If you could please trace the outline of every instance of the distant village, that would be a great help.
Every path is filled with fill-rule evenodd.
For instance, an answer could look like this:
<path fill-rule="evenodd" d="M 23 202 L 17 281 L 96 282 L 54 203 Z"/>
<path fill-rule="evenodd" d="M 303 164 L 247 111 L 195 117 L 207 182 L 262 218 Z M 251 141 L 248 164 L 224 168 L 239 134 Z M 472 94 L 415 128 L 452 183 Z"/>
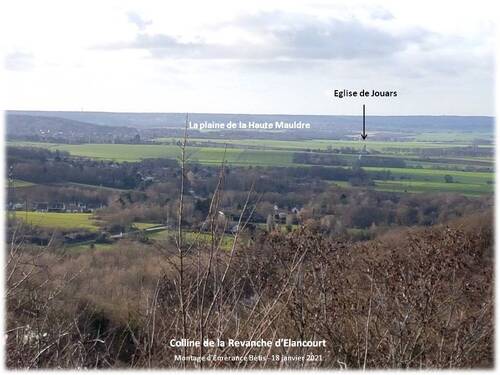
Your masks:
<path fill-rule="evenodd" d="M 19 203 L 9 202 L 7 206 L 7 210 L 21 211 L 19 210 L 42 212 L 65 213 L 92 213 L 96 210 L 106 207 L 102 204 L 97 204 L 77 202 L 68 204 L 61 202 L 47 202 Z"/>

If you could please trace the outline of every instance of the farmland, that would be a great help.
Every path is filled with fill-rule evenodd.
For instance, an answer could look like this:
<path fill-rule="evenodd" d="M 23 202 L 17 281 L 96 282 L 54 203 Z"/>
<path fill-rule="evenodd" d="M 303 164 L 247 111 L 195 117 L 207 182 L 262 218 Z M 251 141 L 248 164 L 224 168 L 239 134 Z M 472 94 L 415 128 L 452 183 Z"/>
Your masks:
<path fill-rule="evenodd" d="M 362 167 L 371 174 L 388 170 L 391 175 L 391 181 L 375 183 L 375 189 L 386 191 L 417 192 L 435 192 L 444 191 L 475 195 L 493 192 L 493 158 L 488 156 L 422 156 L 428 149 L 430 152 L 454 150 L 458 147 L 470 147 L 471 140 L 487 138 L 482 134 L 471 133 L 464 136 L 456 135 L 453 142 L 443 142 L 444 138 L 437 133 L 437 141 L 430 141 L 432 134 L 416 138 L 420 141 L 366 141 L 366 150 L 361 151 L 365 144 L 360 141 L 328 140 L 318 139 L 298 141 L 251 139 L 233 139 L 227 140 L 194 138 L 190 140 L 187 156 L 189 161 L 207 165 L 219 165 L 224 158 L 228 164 L 236 166 L 287 167 L 306 167 L 312 164 L 303 164 L 295 161 L 296 152 L 322 156 L 335 149 L 340 150 L 335 156 L 349 165 L 353 165 L 359 159 L 368 160 L 379 157 L 403 159 L 406 163 L 406 168 L 384 167 Z M 72 155 L 102 160 L 111 160 L 119 162 L 134 162 L 151 158 L 178 159 L 181 150 L 177 144 L 179 138 L 162 138 L 156 140 L 165 144 L 79 144 L 75 145 L 32 142 L 9 142 L 8 145 L 26 147 L 40 147 L 68 152 Z M 477 145 L 477 149 L 492 150 L 492 144 Z M 452 181 L 445 182 L 445 176 L 451 176 Z M 328 168 L 336 165 L 318 164 Z M 352 150 L 347 153 L 341 150 Z"/>
<path fill-rule="evenodd" d="M 467 184 L 453 183 L 451 184 L 443 182 L 415 181 L 381 181 L 375 180 L 375 188 L 380 191 L 403 192 L 413 193 L 434 192 L 438 193 L 443 191 L 461 193 L 470 196 L 479 196 L 479 195 L 492 192 L 491 186 L 478 184 Z"/>
<path fill-rule="evenodd" d="M 180 148 L 175 145 L 147 145 L 95 144 L 72 145 L 43 143 L 21 143 L 13 142 L 8 145 L 27 147 L 41 147 L 53 150 L 68 151 L 71 155 L 106 160 L 111 160 L 121 162 L 134 162 L 145 159 L 152 158 L 162 158 L 175 159 L 179 157 L 180 153 Z M 291 165 L 293 156 L 291 152 L 273 150 L 269 151 L 234 149 L 235 148 L 224 150 L 223 147 L 212 148 L 206 147 L 189 148 L 188 155 L 189 160 L 203 164 L 217 164 L 221 162 L 224 156 L 228 163 L 236 165 Z"/>
<path fill-rule="evenodd" d="M 84 229 L 92 231 L 96 231 L 98 228 L 92 214 L 80 213 L 58 213 L 30 211 L 17 211 L 10 213 L 11 218 L 14 216 L 30 225 L 53 229 Z M 212 241 L 210 233 L 200 232 L 184 231 L 184 240 L 189 244 L 208 244 Z M 159 230 L 153 230 L 145 235 L 150 239 L 156 241 L 163 241 L 174 238 L 177 234 L 176 230 L 162 228 Z M 161 226 L 159 223 L 134 222 L 133 227 L 141 231 Z M 220 246 L 226 250 L 230 248 L 232 243 L 232 236 L 225 234 Z M 73 246 L 69 246 L 73 249 L 88 249 L 91 243 Z M 95 244 L 94 247 L 106 249 L 114 247 L 112 244 Z"/>
<path fill-rule="evenodd" d="M 360 150 L 364 147 L 365 143 L 359 140 L 337 140 L 315 139 L 295 141 L 260 139 L 228 139 L 190 138 L 190 142 L 206 142 L 217 143 L 222 145 L 226 144 L 244 146 L 252 146 L 264 149 L 292 149 L 301 150 L 314 149 L 325 150 L 329 147 L 336 148 L 352 148 Z M 462 142 L 449 142 L 443 137 L 441 141 L 431 140 L 431 134 L 424 139 L 427 141 L 370 141 L 366 143 L 366 147 L 371 150 L 380 151 L 395 149 L 408 149 L 441 148 L 464 147 L 471 145 L 467 142 L 465 137 Z M 159 138 L 155 141 L 167 144 L 171 144 L 182 140 L 178 138 Z M 492 144 L 483 144 L 479 147 L 492 148 Z"/>
<path fill-rule="evenodd" d="M 458 147 L 467 147 L 471 144 L 457 144 L 449 142 L 403 142 L 377 141 L 364 143 L 359 141 L 313 140 L 301 141 L 285 141 L 258 139 L 244 140 L 199 139 L 189 139 L 188 145 L 198 146 L 198 142 L 208 142 L 219 145 L 221 147 L 190 147 L 189 152 L 191 160 L 203 163 L 212 163 L 220 161 L 225 151 L 228 162 L 238 164 L 271 165 L 288 164 L 292 163 L 291 154 L 299 150 L 306 151 L 317 150 L 324 151 L 329 149 L 348 148 L 360 151 L 366 146 L 367 151 L 375 151 L 388 156 L 401 155 L 411 156 L 420 150 L 431 149 L 444 149 Z M 84 144 L 74 145 L 36 142 L 8 142 L 8 145 L 22 147 L 41 147 L 56 150 L 67 151 L 73 155 L 100 159 L 131 162 L 149 158 L 178 158 L 180 154 L 180 148 L 174 143 L 180 139 L 169 138 L 166 144 Z M 489 161 L 489 158 L 469 158 L 469 161 L 480 160 Z M 479 145 L 478 148 L 492 149 L 492 145 Z M 224 151 L 224 144 L 230 146 Z"/>
<path fill-rule="evenodd" d="M 75 229 L 85 229 L 93 231 L 97 230 L 97 226 L 92 218 L 92 214 L 82 213 L 70 213 L 25 211 L 16 211 L 15 214 L 16 218 L 20 219 L 31 225 L 40 226 L 50 228 Z"/>

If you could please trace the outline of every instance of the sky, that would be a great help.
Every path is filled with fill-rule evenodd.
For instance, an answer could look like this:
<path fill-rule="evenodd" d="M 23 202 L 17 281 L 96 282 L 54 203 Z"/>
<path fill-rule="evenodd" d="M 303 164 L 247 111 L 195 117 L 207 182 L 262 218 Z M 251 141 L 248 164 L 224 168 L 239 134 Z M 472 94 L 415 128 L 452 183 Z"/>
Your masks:
<path fill-rule="evenodd" d="M 58 1 L 53 0 L 35 1 L 18 0 L 0 5 L 0 43 L 4 105 L 5 109 L 146 112 L 270 113 L 277 114 L 359 114 L 363 103 L 369 113 L 380 115 L 448 114 L 457 115 L 494 115 L 495 51 L 494 1 L 346 1 L 279 1 L 275 0 L 233 1 L 97 1 L 88 0 Z M 333 95 L 334 89 L 397 91 L 397 98 L 337 99 Z"/>

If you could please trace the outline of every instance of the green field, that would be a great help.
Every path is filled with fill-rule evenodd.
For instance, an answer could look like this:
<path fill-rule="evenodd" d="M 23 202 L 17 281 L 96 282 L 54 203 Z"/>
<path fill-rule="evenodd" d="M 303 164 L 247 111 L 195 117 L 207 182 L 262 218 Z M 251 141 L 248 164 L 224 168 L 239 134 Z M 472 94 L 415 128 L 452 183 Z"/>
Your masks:
<path fill-rule="evenodd" d="M 149 223 L 139 222 L 135 222 L 134 221 L 133 226 L 140 230 L 148 229 L 149 228 L 153 228 L 159 226 L 161 226 L 161 224 L 157 223 Z"/>
<path fill-rule="evenodd" d="M 343 188 L 347 188 L 351 187 L 350 183 L 346 181 L 333 181 L 331 182 L 338 186 Z"/>
<path fill-rule="evenodd" d="M 388 147 L 413 149 L 417 148 L 436 148 L 465 147 L 471 145 L 465 141 L 458 143 L 451 143 L 443 139 L 439 141 L 374 141 L 364 142 L 360 140 L 336 140 L 318 139 L 290 141 L 259 139 L 228 139 L 230 140 L 221 139 L 189 138 L 189 142 L 207 142 L 223 144 L 233 144 L 245 146 L 265 147 L 275 149 L 321 149 L 325 150 L 330 146 L 334 148 L 349 147 L 358 149 L 362 149 L 365 145 L 374 150 L 382 150 Z M 168 143 L 180 141 L 178 138 L 158 138 L 156 141 Z M 492 147 L 492 145 L 486 145 L 483 147 Z"/>
<path fill-rule="evenodd" d="M 392 153 L 402 153 L 404 149 L 410 152 L 413 150 L 458 147 L 466 147 L 472 144 L 465 142 L 458 143 L 442 141 L 438 142 L 410 141 L 406 142 L 398 141 L 376 141 L 364 142 L 360 140 L 347 141 L 319 139 L 291 141 L 285 141 L 262 139 L 213 139 L 193 138 L 188 140 L 188 148 L 190 143 L 194 145 L 206 142 L 217 144 L 221 147 L 194 147 L 189 149 L 195 158 L 199 160 L 221 160 L 225 144 L 242 147 L 227 148 L 227 157 L 239 159 L 237 155 L 245 150 L 249 151 L 246 147 L 258 148 L 260 152 L 267 151 L 326 150 L 330 147 L 336 149 L 345 147 L 361 150 L 366 145 L 367 150 Z M 67 151 L 74 155 L 121 161 L 135 161 L 147 158 L 177 158 L 180 154 L 180 147 L 172 143 L 181 140 L 177 138 L 160 138 L 156 140 L 165 143 L 161 145 L 109 144 L 81 144 L 75 145 L 35 142 L 8 142 L 8 145 L 24 147 L 41 147 L 56 150 Z M 492 144 L 478 146 L 492 149 Z"/>
<path fill-rule="evenodd" d="M 390 171 L 393 177 L 397 179 L 408 179 L 432 182 L 444 182 L 444 177 L 448 175 L 452 176 L 454 182 L 468 184 L 484 184 L 489 186 L 493 186 L 487 182 L 494 182 L 494 174 L 487 172 L 472 172 L 449 170 L 418 168 L 396 168 L 374 167 L 365 167 L 365 171 Z"/>
<path fill-rule="evenodd" d="M 204 164 L 218 164 L 225 158 L 229 164 L 240 165 L 285 166 L 296 165 L 293 161 L 293 153 L 301 149 L 325 149 L 329 146 L 336 147 L 349 147 L 355 149 L 361 149 L 365 143 L 357 141 L 334 141 L 322 140 L 300 141 L 248 140 L 210 140 L 211 142 L 220 143 L 222 147 L 190 147 L 187 152 L 188 160 Z M 28 142 L 9 142 L 7 145 L 25 147 L 40 147 L 55 150 L 67 151 L 72 155 L 108 160 L 134 162 L 149 158 L 161 158 L 178 159 L 180 155 L 180 147 L 170 144 L 158 145 L 100 144 L 82 144 L 76 145 Z M 380 156 L 386 156 L 401 157 L 400 149 L 443 148 L 457 146 L 449 143 L 427 142 L 369 142 L 366 149 L 381 152 Z M 493 159 L 484 158 L 447 158 L 446 161 L 461 166 L 482 162 L 489 166 Z M 242 148 L 229 148 L 224 151 L 223 143 L 241 144 Z M 412 161 L 417 156 L 404 152 L 405 157 Z M 247 144 L 261 149 L 244 148 Z M 343 155 L 352 158 L 357 155 Z"/>
<path fill-rule="evenodd" d="M 16 218 L 20 219 L 31 225 L 52 228 L 71 229 L 76 228 L 92 230 L 97 230 L 97 225 L 92 219 L 92 214 L 82 213 L 54 213 L 30 211 L 16 211 L 15 214 Z"/>
<path fill-rule="evenodd" d="M 431 181 L 405 180 L 374 180 L 374 187 L 369 187 L 374 190 L 381 191 L 405 193 L 426 193 L 430 192 L 439 193 L 459 193 L 468 196 L 480 196 L 486 194 L 492 194 L 494 190 L 494 185 L 486 184 L 464 183 L 455 182 L 451 183 Z M 358 189 L 361 187 L 353 187 L 349 182 L 341 181 L 334 181 L 331 183 L 343 188 Z"/>
<path fill-rule="evenodd" d="M 23 142 L 9 142 L 9 145 L 24 147 L 40 147 L 55 150 L 66 151 L 73 155 L 98 159 L 111 160 L 122 162 L 134 162 L 149 158 L 162 158 L 177 159 L 180 155 L 180 148 L 175 145 L 139 145 L 117 144 L 89 144 L 75 145 L 44 143 Z M 280 165 L 284 166 L 293 164 L 293 156 L 292 152 L 272 150 L 265 151 L 257 150 L 249 150 L 230 148 L 224 151 L 224 148 L 210 147 L 195 147 L 188 149 L 187 156 L 189 161 L 196 162 L 203 164 L 220 164 L 224 157 L 228 163 L 236 165 Z"/>
<path fill-rule="evenodd" d="M 485 141 L 492 140 L 492 133 L 468 132 L 424 132 L 413 136 L 414 141 L 427 142 L 473 142 L 477 140 L 483 140 Z"/>
<path fill-rule="evenodd" d="M 8 186 L 12 188 L 20 188 L 34 186 L 35 184 L 30 182 L 16 179 L 15 179 L 9 183 Z"/>
<path fill-rule="evenodd" d="M 269 159 L 275 159 L 274 162 L 287 164 L 291 162 L 289 155 L 299 150 L 325 150 L 330 146 L 335 149 L 345 147 L 360 150 L 366 145 L 366 149 L 397 156 L 404 149 L 404 154 L 409 154 L 413 150 L 435 148 L 466 147 L 470 145 L 466 143 L 458 144 L 447 142 L 385 142 L 376 141 L 364 143 L 360 141 L 314 140 L 294 141 L 262 140 L 261 139 L 239 140 L 202 139 L 191 139 L 194 145 L 198 142 L 210 142 L 220 144 L 220 147 L 188 147 L 188 154 L 192 160 L 209 163 L 220 162 L 224 154 L 224 144 L 236 145 L 241 147 L 226 149 L 226 159 L 230 162 L 253 163 L 260 163 L 269 164 Z M 169 158 L 174 159 L 180 157 L 180 149 L 178 145 L 173 145 L 169 142 L 163 145 L 131 144 L 81 144 L 75 145 L 34 142 L 8 142 L 9 146 L 28 147 L 38 147 L 66 151 L 73 155 L 102 159 L 121 161 L 137 161 L 148 158 Z M 468 160 L 476 160 L 491 161 L 487 158 L 468 158 Z M 493 145 L 483 145 L 489 148 Z M 253 148 L 244 148 L 249 145 Z"/>
<path fill-rule="evenodd" d="M 381 153 L 385 156 L 392 153 L 394 156 L 409 155 L 423 149 L 433 149 L 471 146 L 465 139 L 461 143 L 448 142 L 444 139 L 440 142 L 407 141 L 409 142 L 398 141 L 394 142 L 390 141 L 374 141 L 364 142 L 360 140 L 347 141 L 319 139 L 294 141 L 284 141 L 261 139 L 212 139 L 194 138 L 189 140 L 195 145 L 207 142 L 218 144 L 222 146 L 226 144 L 235 146 L 241 149 L 258 148 L 260 152 L 273 150 L 278 151 L 290 151 L 288 152 L 315 150 L 327 150 L 330 146 L 332 149 L 351 148 L 357 150 L 361 150 L 366 146 L 367 152 L 374 151 Z M 159 138 L 155 141 L 165 142 L 165 146 L 172 147 L 172 143 L 180 140 L 177 138 Z M 490 148 L 494 145 L 482 145 L 478 146 Z"/>
<path fill-rule="evenodd" d="M 485 157 L 458 157 L 436 158 L 436 161 L 421 158 L 416 151 L 423 148 L 441 148 L 467 146 L 467 143 L 409 141 L 411 142 L 374 142 L 366 142 L 367 149 L 377 150 L 379 156 L 403 158 L 411 168 L 363 167 L 367 172 L 390 171 L 393 179 L 397 180 L 398 184 L 390 180 L 385 188 L 401 191 L 409 191 L 401 181 L 406 180 L 420 183 L 420 187 L 412 186 L 411 191 L 423 191 L 425 183 L 444 183 L 431 189 L 470 194 L 481 194 L 493 192 L 494 173 L 490 172 L 463 171 L 468 168 L 494 169 L 493 159 Z M 239 166 L 302 166 L 293 162 L 294 152 L 309 149 L 326 149 L 329 145 L 333 148 L 348 147 L 359 149 L 366 143 L 359 141 L 336 141 L 322 140 L 286 141 L 253 139 L 247 140 L 191 139 L 194 143 L 208 141 L 220 144 L 227 143 L 239 146 L 225 149 L 221 147 L 188 147 L 188 160 L 207 165 L 219 165 L 224 158 L 229 164 Z M 161 158 L 178 159 L 181 149 L 172 142 L 173 138 L 167 138 L 164 145 L 94 144 L 86 144 L 76 145 L 28 142 L 8 142 L 13 146 L 43 147 L 55 150 L 67 151 L 73 155 L 98 159 L 133 162 L 149 158 Z M 354 161 L 359 157 L 354 154 L 340 155 L 347 160 Z M 445 175 L 452 176 L 454 184 L 444 184 Z M 472 133 L 461 139 L 466 140 L 479 135 Z M 483 147 L 492 147 L 491 144 Z"/>
<path fill-rule="evenodd" d="M 193 138 L 188 140 L 193 143 L 206 142 L 217 143 L 222 145 L 226 144 L 244 146 L 258 147 L 262 149 L 282 149 L 301 150 L 313 149 L 326 150 L 329 146 L 333 148 L 352 148 L 360 150 L 366 145 L 367 150 L 382 151 L 386 151 L 392 149 L 413 149 L 436 148 L 465 147 L 470 146 L 466 139 L 459 143 L 449 142 L 442 138 L 440 141 L 374 141 L 364 142 L 360 140 L 325 140 L 327 139 L 289 141 L 258 139 L 232 139 L 228 140 L 222 139 L 215 139 Z M 167 146 L 173 142 L 180 141 L 178 138 L 159 138 L 155 140 L 159 142 L 164 142 Z M 493 145 L 483 145 L 482 147 L 493 147 Z"/>
<path fill-rule="evenodd" d="M 63 182 L 65 183 L 54 183 L 50 185 L 57 185 L 72 186 L 86 188 L 98 190 L 110 191 L 119 192 L 126 192 L 131 190 L 102 186 L 85 184 L 81 183 L 67 182 Z"/>
<path fill-rule="evenodd" d="M 444 192 L 454 192 L 472 196 L 478 196 L 487 193 L 492 193 L 492 187 L 489 185 L 455 183 L 436 182 L 415 181 L 375 181 L 375 189 L 381 191 L 417 193 L 433 192 L 437 193 Z"/>

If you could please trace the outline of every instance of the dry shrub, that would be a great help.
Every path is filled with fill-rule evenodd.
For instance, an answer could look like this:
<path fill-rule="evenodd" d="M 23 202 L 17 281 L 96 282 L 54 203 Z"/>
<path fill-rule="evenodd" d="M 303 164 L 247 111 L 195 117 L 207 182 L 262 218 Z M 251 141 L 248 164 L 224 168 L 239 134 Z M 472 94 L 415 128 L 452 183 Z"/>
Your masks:
<path fill-rule="evenodd" d="M 491 367 L 493 363 L 492 237 L 491 215 L 486 214 L 458 220 L 446 226 L 390 232 L 376 240 L 353 244 L 332 240 L 305 228 L 287 234 L 273 232 L 258 239 L 253 245 L 237 246 L 233 254 L 197 246 L 185 250 L 183 298 L 185 298 L 186 336 L 193 339 L 208 338 L 260 339 L 289 338 L 300 340 L 327 340 L 327 348 L 219 349 L 188 349 L 184 354 L 274 354 L 301 355 L 308 353 L 322 354 L 322 361 L 278 363 L 270 362 L 204 363 L 213 367 L 283 367 L 366 368 L 466 368 Z M 51 251 L 39 252 L 27 249 L 14 253 L 18 262 L 8 264 L 13 275 L 6 284 L 9 291 L 7 319 L 9 334 L 7 341 L 7 363 L 9 367 L 131 367 L 162 368 L 184 366 L 172 358 L 180 351 L 169 347 L 169 339 L 182 337 L 183 323 L 178 281 L 179 259 L 174 249 L 157 248 L 129 241 L 121 241 L 117 250 L 91 250 L 77 254 L 61 254 Z M 32 267 L 28 278 L 18 284 Z M 201 365 L 190 362 L 185 365 L 196 367 Z"/>

